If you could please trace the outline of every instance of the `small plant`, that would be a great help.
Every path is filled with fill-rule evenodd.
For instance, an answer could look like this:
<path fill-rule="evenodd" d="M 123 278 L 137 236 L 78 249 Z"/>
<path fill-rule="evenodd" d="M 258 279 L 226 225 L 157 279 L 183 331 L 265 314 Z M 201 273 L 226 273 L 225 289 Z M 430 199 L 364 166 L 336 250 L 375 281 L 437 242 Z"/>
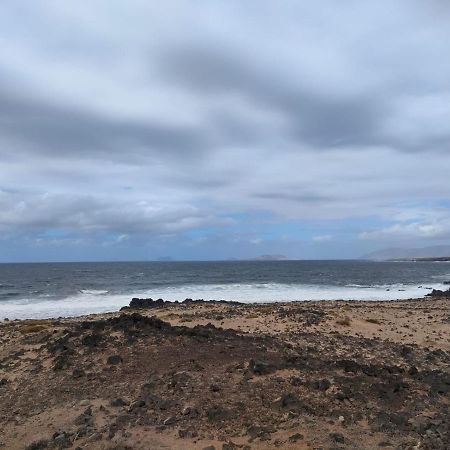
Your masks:
<path fill-rule="evenodd" d="M 259 316 L 256 314 L 247 314 L 246 317 L 248 319 L 257 319 Z"/>
<path fill-rule="evenodd" d="M 35 333 L 47 329 L 49 325 L 49 322 L 45 320 L 28 320 L 30 321 L 25 321 L 19 325 L 19 330 L 21 334 Z"/>
<path fill-rule="evenodd" d="M 366 322 L 376 324 L 381 324 L 380 320 L 379 320 L 375 318 L 368 318 L 367 317 Z"/>
<path fill-rule="evenodd" d="M 350 326 L 351 322 L 351 319 L 347 316 L 343 317 L 345 318 L 339 319 L 335 322 L 339 325 L 346 326 Z"/>

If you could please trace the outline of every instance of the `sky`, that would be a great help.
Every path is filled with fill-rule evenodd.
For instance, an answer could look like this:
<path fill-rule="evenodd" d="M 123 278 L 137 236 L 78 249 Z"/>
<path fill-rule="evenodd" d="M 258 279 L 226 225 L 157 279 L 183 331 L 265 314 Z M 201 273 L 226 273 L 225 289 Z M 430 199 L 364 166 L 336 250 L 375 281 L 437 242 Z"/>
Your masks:
<path fill-rule="evenodd" d="M 282 1 L 249 0 L 143 1 L 2 0 L 0 8 L 0 261 L 143 260 L 165 257 L 200 260 L 254 257 L 263 254 L 282 254 L 294 259 L 356 258 L 368 252 L 389 247 L 417 247 L 450 243 L 450 7 L 446 0 L 350 1 Z"/>

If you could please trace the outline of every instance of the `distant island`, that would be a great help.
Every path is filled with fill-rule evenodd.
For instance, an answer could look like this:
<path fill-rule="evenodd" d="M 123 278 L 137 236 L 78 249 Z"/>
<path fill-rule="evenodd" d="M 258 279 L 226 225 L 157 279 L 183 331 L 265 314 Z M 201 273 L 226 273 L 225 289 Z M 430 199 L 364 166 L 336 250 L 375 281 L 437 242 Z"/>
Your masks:
<path fill-rule="evenodd" d="M 289 259 L 287 256 L 279 254 L 269 254 L 265 255 L 261 255 L 250 259 L 250 260 L 257 261 L 272 261 L 287 260 Z"/>
<path fill-rule="evenodd" d="M 390 259 L 390 261 L 419 261 L 440 262 L 450 262 L 450 256 L 446 257 L 427 257 L 407 258 L 402 258 Z"/>
<path fill-rule="evenodd" d="M 360 259 L 370 260 L 387 261 L 446 261 L 450 260 L 450 245 L 441 245 L 439 246 L 434 246 L 419 248 L 388 248 L 372 252 L 361 257 Z"/>
<path fill-rule="evenodd" d="M 230 261 L 279 261 L 288 260 L 292 259 L 284 255 L 278 254 L 264 254 L 266 255 L 261 255 L 256 257 L 250 258 L 241 258 L 231 257 L 226 260 Z"/>

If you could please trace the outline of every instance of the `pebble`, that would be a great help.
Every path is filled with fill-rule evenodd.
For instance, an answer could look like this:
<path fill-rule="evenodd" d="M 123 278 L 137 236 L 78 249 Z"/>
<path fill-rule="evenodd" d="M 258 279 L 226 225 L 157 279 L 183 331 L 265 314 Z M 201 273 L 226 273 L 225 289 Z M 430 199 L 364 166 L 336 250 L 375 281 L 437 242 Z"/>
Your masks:
<path fill-rule="evenodd" d="M 131 403 L 128 409 L 129 412 L 131 412 L 136 409 L 139 408 L 143 407 L 146 405 L 145 401 L 141 400 L 136 400 Z"/>
<path fill-rule="evenodd" d="M 123 361 L 122 357 L 119 355 L 112 355 L 107 358 L 107 364 L 112 365 L 116 365 L 122 363 Z"/>
<path fill-rule="evenodd" d="M 184 415 L 190 415 L 195 413 L 196 411 L 194 407 L 190 406 L 185 406 L 187 407 L 183 408 L 182 413 Z"/>
<path fill-rule="evenodd" d="M 96 432 L 92 434 L 87 438 L 87 442 L 93 442 L 98 441 L 102 439 L 102 434 L 98 432 Z"/>
<path fill-rule="evenodd" d="M 301 433 L 297 433 L 295 434 L 294 434 L 289 437 L 289 441 L 292 442 L 297 442 L 299 440 L 303 440 L 304 438 L 304 437 Z"/>
<path fill-rule="evenodd" d="M 176 422 L 176 418 L 173 416 L 169 416 L 171 417 L 166 418 L 163 423 L 165 425 L 172 425 Z"/>

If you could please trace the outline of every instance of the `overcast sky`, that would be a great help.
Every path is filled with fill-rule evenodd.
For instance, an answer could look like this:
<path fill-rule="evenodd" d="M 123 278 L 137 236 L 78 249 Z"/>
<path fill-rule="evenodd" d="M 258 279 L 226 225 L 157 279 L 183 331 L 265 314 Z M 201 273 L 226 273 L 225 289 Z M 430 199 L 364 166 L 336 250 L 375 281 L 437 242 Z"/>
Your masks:
<path fill-rule="evenodd" d="M 197 0 L 193 1 L 104 0 L 78 1 L 2 0 L 0 8 L 0 261 L 152 259 L 167 255 L 178 259 L 217 259 L 278 253 L 297 258 L 350 258 L 385 247 L 426 246 L 450 242 L 450 4 L 446 1 L 234 1 Z"/>

